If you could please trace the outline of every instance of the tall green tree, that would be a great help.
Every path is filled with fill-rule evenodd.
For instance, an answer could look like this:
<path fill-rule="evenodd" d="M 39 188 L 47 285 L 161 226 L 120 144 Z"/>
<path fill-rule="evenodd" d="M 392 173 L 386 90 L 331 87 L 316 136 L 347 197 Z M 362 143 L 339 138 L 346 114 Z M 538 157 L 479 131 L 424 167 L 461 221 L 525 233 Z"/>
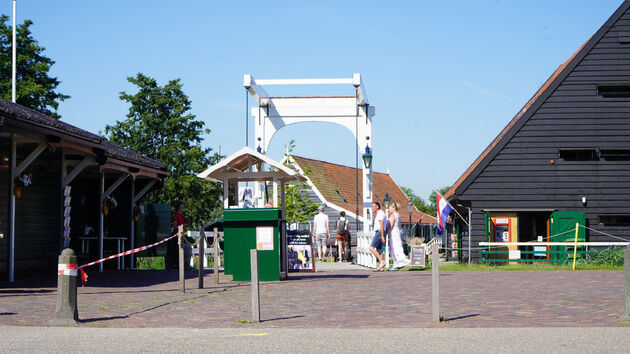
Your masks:
<path fill-rule="evenodd" d="M 164 187 L 149 194 L 144 200 L 149 203 L 163 203 L 173 205 L 178 201 L 184 203 L 186 217 L 190 218 L 193 225 L 198 225 L 220 215 L 222 210 L 221 196 L 223 191 L 218 185 L 198 178 L 196 174 L 219 161 L 221 157 L 217 154 L 211 154 L 212 149 L 200 147 L 204 135 L 210 133 L 210 129 L 205 129 L 202 121 L 196 120 L 196 116 L 190 113 L 191 103 L 182 90 L 180 79 L 171 80 L 165 86 L 160 86 L 154 78 L 139 73 L 134 77 L 128 77 L 127 80 L 139 89 L 133 94 L 121 92 L 119 98 L 131 105 L 126 120 L 118 121 L 113 125 L 107 125 L 105 131 L 108 139 L 112 142 L 166 164 L 171 174 L 165 181 Z"/>
<path fill-rule="evenodd" d="M 422 198 L 416 195 L 411 188 L 401 187 L 402 190 L 418 210 L 426 214 L 434 216 L 436 215 L 436 210 L 435 206 L 428 203 Z"/>
<path fill-rule="evenodd" d="M 58 79 L 49 75 L 49 71 L 55 62 L 43 54 L 45 48 L 40 46 L 38 42 L 33 38 L 30 29 L 33 22 L 26 19 L 23 24 L 17 25 L 16 32 L 17 51 L 16 80 L 16 102 L 20 104 L 55 118 L 60 118 L 56 111 L 60 102 L 71 97 L 55 91 L 60 83 Z M 6 100 L 12 100 L 12 26 L 9 21 L 9 17 L 5 15 L 0 15 L 0 97 Z"/>
<path fill-rule="evenodd" d="M 435 190 L 430 194 L 429 198 L 429 202 L 430 202 L 433 209 L 436 210 L 437 206 L 436 208 L 437 195 Z M 438 189 L 439 192 L 442 196 L 447 193 L 451 186 L 446 186 Z"/>

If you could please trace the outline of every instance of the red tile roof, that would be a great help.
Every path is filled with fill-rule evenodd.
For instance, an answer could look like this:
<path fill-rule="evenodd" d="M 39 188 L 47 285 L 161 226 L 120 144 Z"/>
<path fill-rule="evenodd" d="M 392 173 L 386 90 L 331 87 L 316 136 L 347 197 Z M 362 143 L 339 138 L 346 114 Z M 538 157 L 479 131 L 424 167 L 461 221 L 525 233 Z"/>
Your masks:
<path fill-rule="evenodd" d="M 359 204 L 362 204 L 362 171 L 355 168 L 327 162 L 298 156 L 292 156 L 294 160 L 302 170 L 306 172 L 306 177 L 314 184 L 316 189 L 324 196 L 325 202 L 334 204 L 352 213 L 356 213 L 357 206 L 356 201 L 357 195 L 356 178 L 358 177 Z M 400 212 L 403 222 L 408 221 L 407 205 L 409 200 L 401 189 L 388 174 L 373 172 L 373 200 L 381 203 L 387 191 L 390 198 L 401 206 Z M 419 211 L 414 207 L 412 214 L 412 220 L 417 221 L 422 217 L 422 223 L 429 224 L 434 224 L 438 221 L 434 217 Z M 358 214 L 362 216 L 363 211 L 360 207 Z"/>

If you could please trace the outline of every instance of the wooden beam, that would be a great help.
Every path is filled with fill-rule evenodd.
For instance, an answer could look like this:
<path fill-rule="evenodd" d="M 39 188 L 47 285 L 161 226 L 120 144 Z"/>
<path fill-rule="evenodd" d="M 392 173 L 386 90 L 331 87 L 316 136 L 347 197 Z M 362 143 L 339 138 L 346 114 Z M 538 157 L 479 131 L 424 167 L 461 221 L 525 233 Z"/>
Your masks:
<path fill-rule="evenodd" d="M 110 187 L 105 190 L 104 194 L 107 196 L 108 196 L 126 180 L 129 176 L 129 174 L 125 174 L 121 176 L 120 176 Z"/>
<path fill-rule="evenodd" d="M 62 184 L 62 188 L 63 188 L 71 183 L 86 167 L 91 166 L 96 166 L 97 164 L 93 158 L 88 156 L 86 156 L 81 162 L 74 167 L 72 171 L 63 178 Z"/>
<path fill-rule="evenodd" d="M 140 190 L 140 192 L 133 197 L 133 203 L 136 204 L 150 189 L 156 182 L 156 180 L 151 180 L 144 188 Z"/>
<path fill-rule="evenodd" d="M 12 175 L 12 178 L 22 173 L 47 147 L 47 144 L 43 143 L 41 143 L 15 168 L 14 173 L 14 175 Z"/>

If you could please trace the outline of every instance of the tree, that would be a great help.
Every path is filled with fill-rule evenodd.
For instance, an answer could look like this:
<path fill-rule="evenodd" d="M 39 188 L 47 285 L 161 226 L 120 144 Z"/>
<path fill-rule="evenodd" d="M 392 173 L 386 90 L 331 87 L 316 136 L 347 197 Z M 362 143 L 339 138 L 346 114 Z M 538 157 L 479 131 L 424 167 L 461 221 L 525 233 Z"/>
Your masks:
<path fill-rule="evenodd" d="M 307 222 L 309 217 L 316 213 L 318 206 L 317 204 L 308 199 L 308 193 L 307 195 L 308 186 L 303 182 L 292 182 L 287 184 L 285 188 L 286 212 L 286 219 L 289 223 L 300 222 Z M 291 154 L 295 146 L 294 140 L 290 140 L 290 142 L 285 146 L 287 150 L 285 154 L 285 160 L 284 164 L 289 167 L 293 168 Z M 304 173 L 307 175 L 311 171 L 307 169 Z"/>
<path fill-rule="evenodd" d="M 135 94 L 121 92 L 119 98 L 131 104 L 126 120 L 117 122 L 113 126 L 107 125 L 105 131 L 108 139 L 114 143 L 166 164 L 171 175 L 165 181 L 163 188 L 149 194 L 144 200 L 149 203 L 163 203 L 172 205 L 179 201 L 185 204 L 186 213 L 194 226 L 220 215 L 222 210 L 222 188 L 215 184 L 200 179 L 195 175 L 222 158 L 217 154 L 211 155 L 211 148 L 201 148 L 202 135 L 210 133 L 210 129 L 204 129 L 204 123 L 195 119 L 195 115 L 189 113 L 192 104 L 182 90 L 180 79 L 171 80 L 165 86 L 159 86 L 154 78 L 139 73 L 134 77 L 128 77 L 127 80 L 139 88 Z"/>
<path fill-rule="evenodd" d="M 16 75 L 16 102 L 30 108 L 57 119 L 61 117 L 56 113 L 60 101 L 63 101 L 71 97 L 54 91 L 61 82 L 56 78 L 49 76 L 49 70 L 55 62 L 43 54 L 45 48 L 40 46 L 38 42 L 33 38 L 29 27 L 34 23 L 26 19 L 23 24 L 17 26 L 16 31 L 17 52 Z M 9 17 L 5 15 L 0 15 L 0 97 L 10 101 L 12 97 L 12 27 L 9 23 Z"/>
<path fill-rule="evenodd" d="M 429 204 L 422 198 L 416 195 L 411 188 L 401 187 L 402 190 L 405 194 L 418 210 L 426 214 L 434 216 L 436 215 L 436 209 L 434 205 Z"/>
<path fill-rule="evenodd" d="M 436 210 L 437 206 L 436 208 L 437 195 L 435 190 L 430 194 L 429 198 L 429 202 L 430 202 L 433 209 Z M 439 188 L 439 192 L 442 196 L 447 193 L 451 186 L 444 186 L 446 187 Z"/>

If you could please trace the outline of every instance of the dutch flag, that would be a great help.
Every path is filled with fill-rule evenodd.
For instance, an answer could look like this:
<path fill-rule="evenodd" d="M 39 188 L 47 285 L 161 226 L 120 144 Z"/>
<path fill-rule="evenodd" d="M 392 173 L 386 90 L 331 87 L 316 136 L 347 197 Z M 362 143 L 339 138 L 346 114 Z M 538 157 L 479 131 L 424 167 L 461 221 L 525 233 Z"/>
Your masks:
<path fill-rule="evenodd" d="M 446 221 L 450 213 L 453 209 L 446 199 L 443 198 L 437 190 L 436 192 L 437 219 L 438 222 L 437 227 L 438 231 L 438 235 L 442 235 L 446 225 Z"/>

